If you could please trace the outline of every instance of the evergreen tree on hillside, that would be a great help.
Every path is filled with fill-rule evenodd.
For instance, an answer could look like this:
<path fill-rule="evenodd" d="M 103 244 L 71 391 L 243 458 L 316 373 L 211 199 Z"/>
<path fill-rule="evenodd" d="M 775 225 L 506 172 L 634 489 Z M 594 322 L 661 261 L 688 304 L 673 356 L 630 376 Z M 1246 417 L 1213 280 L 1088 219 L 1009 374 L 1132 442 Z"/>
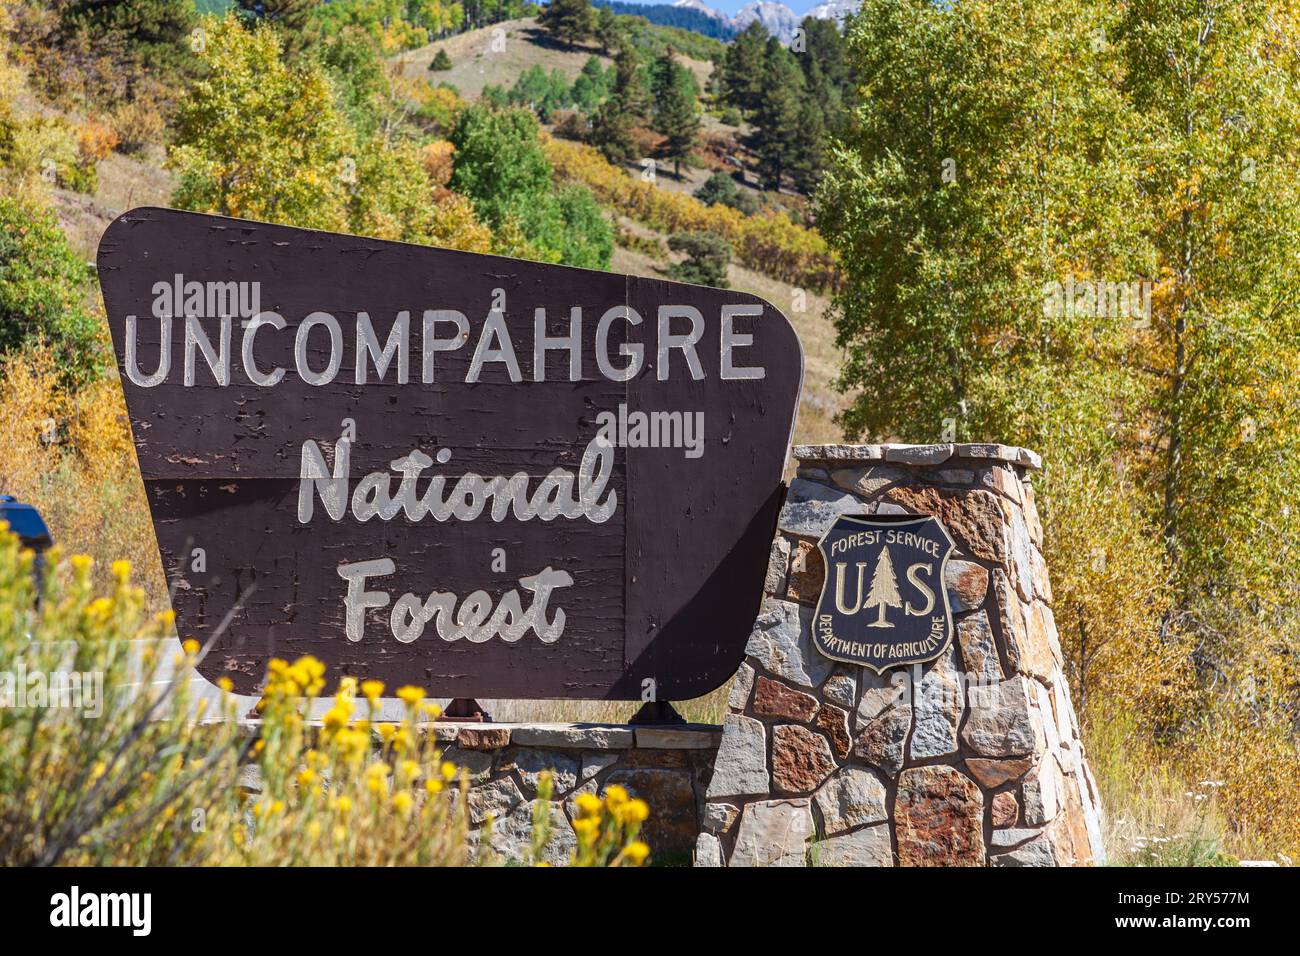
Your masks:
<path fill-rule="evenodd" d="M 59 13 L 61 31 L 68 35 L 83 30 L 89 39 L 102 46 L 119 43 L 137 54 L 145 65 L 150 67 L 183 70 L 189 67 L 193 60 L 188 47 L 188 36 L 198 23 L 194 0 L 73 0 L 61 6 Z"/>
<path fill-rule="evenodd" d="M 771 38 L 761 23 L 756 20 L 750 23 L 730 44 L 719 67 L 721 95 L 726 103 L 747 113 L 757 109 L 761 98 L 763 70 L 768 43 Z"/>
<path fill-rule="evenodd" d="M 828 142 L 827 126 L 822 109 L 814 98 L 806 97 L 801 105 L 798 123 L 799 135 L 790 172 L 794 186 L 800 191 L 810 195 L 815 191 L 824 170 L 824 155 Z"/>
<path fill-rule="evenodd" d="M 723 237 L 712 231 L 673 234 L 668 241 L 669 248 L 675 252 L 683 253 L 686 258 L 681 262 L 673 264 L 669 270 L 670 276 L 676 280 L 720 288 L 728 288 L 727 269 L 731 256 L 731 246 Z"/>
<path fill-rule="evenodd" d="M 607 7 L 600 7 L 595 9 L 593 22 L 592 35 L 599 45 L 602 53 L 608 56 L 613 49 L 618 46 L 622 33 L 614 13 Z"/>
<path fill-rule="evenodd" d="M 651 69 L 651 89 L 654 101 L 654 119 L 652 127 L 666 138 L 659 150 L 659 157 L 673 160 L 675 177 L 680 178 L 680 163 L 689 156 L 697 141 L 700 119 L 695 81 L 690 71 L 675 61 L 673 50 L 669 47 L 662 56 L 655 60 Z"/>
<path fill-rule="evenodd" d="M 847 126 L 856 97 L 853 76 L 850 66 L 844 37 L 832 22 L 808 17 L 800 24 L 805 32 L 806 52 L 797 58 L 804 71 L 807 94 L 819 105 L 827 135 L 841 135 L 847 132 Z"/>
<path fill-rule="evenodd" d="M 632 133 L 633 129 L 644 120 L 649 108 L 649 97 L 645 87 L 641 61 L 633 47 L 626 45 L 620 48 L 615 60 L 615 79 L 612 93 L 598 109 L 593 119 L 590 140 L 611 163 L 624 163 L 636 157 L 636 143 Z"/>
<path fill-rule="evenodd" d="M 810 70 L 815 66 L 833 88 L 843 90 L 851 81 L 851 73 L 844 36 L 833 21 L 805 16 L 799 27 L 804 31 L 805 51 L 800 61 L 810 80 Z"/>
<path fill-rule="evenodd" d="M 538 17 L 538 23 L 546 33 L 563 42 L 571 49 L 575 44 L 591 36 L 595 25 L 595 20 L 590 0 L 550 0 Z"/>
<path fill-rule="evenodd" d="M 250 16 L 279 27 L 283 31 L 300 31 L 306 24 L 313 8 L 319 4 L 322 0 L 237 0 L 238 6 Z"/>
<path fill-rule="evenodd" d="M 752 118 L 755 130 L 750 139 L 750 144 L 758 157 L 760 174 L 768 188 L 779 190 L 785 177 L 795 171 L 800 162 L 814 154 L 810 148 L 809 138 L 815 131 L 806 130 L 800 121 L 809 118 L 805 110 L 811 106 L 821 116 L 815 103 L 806 99 L 803 74 L 793 53 L 773 37 L 768 42 L 761 72 L 760 97 Z M 815 149 L 820 151 L 820 142 Z"/>
<path fill-rule="evenodd" d="M 318 5 L 321 0 L 238 0 L 238 6 L 250 17 L 275 26 L 281 32 L 281 41 L 287 53 L 295 53 L 306 44 L 305 28 L 314 7 Z"/>

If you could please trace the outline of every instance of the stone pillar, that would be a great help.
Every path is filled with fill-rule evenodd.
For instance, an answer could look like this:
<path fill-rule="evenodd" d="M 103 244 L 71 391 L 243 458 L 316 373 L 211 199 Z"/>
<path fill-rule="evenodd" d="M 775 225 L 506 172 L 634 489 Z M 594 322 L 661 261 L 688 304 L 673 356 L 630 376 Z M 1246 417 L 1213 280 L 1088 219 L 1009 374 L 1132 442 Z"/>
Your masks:
<path fill-rule="evenodd" d="M 1083 865 L 1103 863 L 1100 808 L 1065 680 L 1030 473 L 1041 466 L 1037 454 L 995 443 L 942 445 L 798 446 L 793 451 L 800 465 L 781 515 L 767 575 L 763 605 L 730 695 L 723 736 L 706 797 L 695 865 Z M 867 668 L 830 661 L 814 649 L 810 627 L 825 573 L 817 542 L 840 514 L 920 514 L 938 517 L 956 543 L 944 580 L 956 625 L 947 652 L 929 663 L 876 674 Z"/>

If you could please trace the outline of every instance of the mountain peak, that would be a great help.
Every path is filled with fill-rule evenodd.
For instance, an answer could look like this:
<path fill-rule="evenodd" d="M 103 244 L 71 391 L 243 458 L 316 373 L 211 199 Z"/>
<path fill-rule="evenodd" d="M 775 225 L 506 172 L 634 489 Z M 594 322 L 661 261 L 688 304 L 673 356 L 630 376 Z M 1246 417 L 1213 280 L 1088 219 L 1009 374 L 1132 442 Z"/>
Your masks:
<path fill-rule="evenodd" d="M 690 9 L 705 15 L 719 20 L 726 21 L 730 19 L 723 13 L 710 7 L 702 0 L 676 0 L 672 4 L 673 7 L 678 8 Z"/>

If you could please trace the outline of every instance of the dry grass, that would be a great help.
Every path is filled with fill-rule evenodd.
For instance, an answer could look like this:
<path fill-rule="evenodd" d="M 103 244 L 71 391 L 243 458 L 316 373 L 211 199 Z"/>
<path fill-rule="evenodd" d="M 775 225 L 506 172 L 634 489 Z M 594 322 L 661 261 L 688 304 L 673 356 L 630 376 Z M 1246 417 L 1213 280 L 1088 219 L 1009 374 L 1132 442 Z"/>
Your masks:
<path fill-rule="evenodd" d="M 1202 866 L 1229 865 L 1234 859 L 1254 856 L 1256 848 L 1236 838 L 1218 802 L 1219 781 L 1190 781 L 1181 774 L 1176 759 L 1146 743 L 1132 715 L 1116 712 L 1093 721 L 1085 730 L 1088 758 L 1099 788 L 1105 814 L 1104 831 L 1108 864 L 1124 866 Z"/>
<path fill-rule="evenodd" d="M 576 78 L 589 57 L 596 54 L 607 67 L 613 60 L 601 54 L 598 48 L 579 45 L 570 50 L 547 37 L 538 27 L 534 18 L 523 18 L 469 31 L 403 54 L 393 59 L 401 64 L 405 76 L 425 78 L 435 83 L 446 82 L 456 87 L 464 98 L 477 99 L 487 85 L 494 84 L 509 89 L 522 73 L 538 64 L 548 71 L 558 68 L 571 80 Z M 691 69 L 702 87 L 712 71 L 712 63 L 679 56 L 679 62 Z M 429 72 L 428 65 L 439 49 L 445 49 L 452 62 L 452 70 Z M 500 36 L 504 38 L 504 48 L 493 49 L 493 39 Z"/>
<path fill-rule="evenodd" d="M 846 403 L 846 398 L 835 390 L 832 383 L 839 367 L 841 355 L 835 344 L 835 329 L 827 313 L 829 299 L 807 292 L 800 310 L 792 286 L 733 263 L 728 268 L 728 278 L 731 288 L 762 297 L 779 309 L 790 319 L 803 346 L 805 357 L 805 380 L 795 432 L 795 443 L 826 443 L 842 441 L 844 434 L 833 418 Z M 616 272 L 659 278 L 664 278 L 663 266 L 645 254 L 621 247 L 615 249 L 611 269 Z M 657 234 L 643 229 L 648 236 Z"/>
<path fill-rule="evenodd" d="M 135 457 L 120 386 L 116 380 L 101 380 L 73 395 L 62 389 L 52 352 L 39 348 L 11 354 L 0 365 L 0 422 L 0 489 L 40 508 L 55 540 L 69 552 L 87 553 L 94 558 L 101 585 L 109 584 L 108 569 L 113 561 L 124 557 L 137 568 L 138 583 L 145 589 L 147 610 L 159 611 L 167 607 L 167 593 L 153 527 Z"/>

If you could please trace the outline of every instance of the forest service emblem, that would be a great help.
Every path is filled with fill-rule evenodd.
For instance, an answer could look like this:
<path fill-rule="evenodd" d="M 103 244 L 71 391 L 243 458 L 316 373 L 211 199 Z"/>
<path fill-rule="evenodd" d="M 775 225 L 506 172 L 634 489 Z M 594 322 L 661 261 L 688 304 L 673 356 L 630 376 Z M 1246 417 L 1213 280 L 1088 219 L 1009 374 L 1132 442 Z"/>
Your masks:
<path fill-rule="evenodd" d="M 861 516 L 840 516 L 818 543 L 827 571 L 814 617 L 813 636 L 818 650 L 829 659 L 866 666 L 879 674 L 888 668 L 934 660 L 947 648 L 953 633 L 952 613 L 944 586 L 944 567 L 955 545 L 941 522 L 930 516 Z"/>

